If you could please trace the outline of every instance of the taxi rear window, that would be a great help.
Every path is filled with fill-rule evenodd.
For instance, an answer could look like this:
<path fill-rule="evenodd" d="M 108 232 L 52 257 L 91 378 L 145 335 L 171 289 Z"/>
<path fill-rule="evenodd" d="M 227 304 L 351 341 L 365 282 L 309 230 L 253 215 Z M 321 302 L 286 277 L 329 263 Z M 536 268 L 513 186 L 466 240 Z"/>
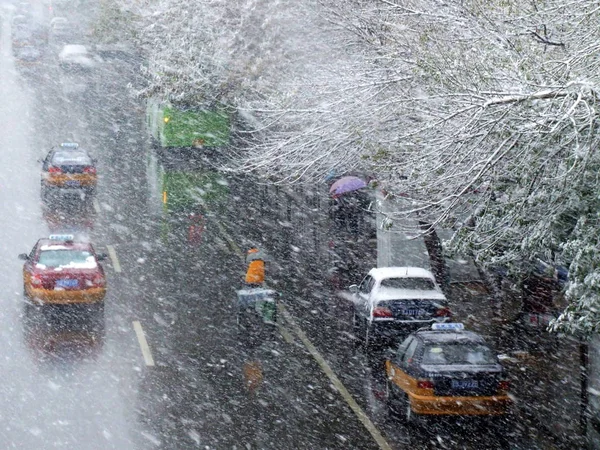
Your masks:
<path fill-rule="evenodd" d="M 497 363 L 496 357 L 490 348 L 484 345 L 471 343 L 466 343 L 462 344 L 431 344 L 425 346 L 422 360 L 422 364 L 429 365 L 492 365 Z"/>
<path fill-rule="evenodd" d="M 423 290 L 432 290 L 436 288 L 433 281 L 427 278 L 388 278 L 381 281 L 381 287 L 387 288 L 400 289 Z"/>
<path fill-rule="evenodd" d="M 96 267 L 95 258 L 90 251 L 76 250 L 59 249 L 55 250 L 45 250 L 40 252 L 37 265 L 51 268 L 60 267 L 87 268 L 92 268 Z"/>
<path fill-rule="evenodd" d="M 56 165 L 92 165 L 92 161 L 90 157 L 86 153 L 82 152 L 58 152 L 53 155 L 52 163 Z"/>

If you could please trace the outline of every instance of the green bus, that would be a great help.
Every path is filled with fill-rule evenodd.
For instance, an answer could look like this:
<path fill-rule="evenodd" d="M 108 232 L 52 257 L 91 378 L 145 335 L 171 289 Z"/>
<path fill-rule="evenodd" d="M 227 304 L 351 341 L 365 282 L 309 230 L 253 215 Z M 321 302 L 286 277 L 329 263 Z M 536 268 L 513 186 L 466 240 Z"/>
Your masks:
<path fill-rule="evenodd" d="M 147 106 L 147 126 L 154 146 L 166 153 L 174 153 L 176 149 L 195 149 L 199 152 L 203 149 L 210 149 L 223 148 L 229 146 L 231 135 L 231 114 L 223 107 L 217 107 L 213 109 L 208 109 L 184 107 L 178 107 L 169 103 L 165 103 L 150 99 Z"/>
<path fill-rule="evenodd" d="M 147 109 L 147 125 L 152 143 L 148 152 L 147 165 L 147 175 L 153 212 L 161 216 L 163 237 L 173 234 L 178 227 L 185 226 L 187 218 L 192 214 L 215 215 L 224 212 L 229 196 L 229 185 L 223 175 L 208 165 L 205 156 L 216 157 L 216 153 L 225 151 L 230 142 L 231 131 L 230 116 L 224 109 L 210 111 L 197 109 L 183 109 L 150 100 Z"/>

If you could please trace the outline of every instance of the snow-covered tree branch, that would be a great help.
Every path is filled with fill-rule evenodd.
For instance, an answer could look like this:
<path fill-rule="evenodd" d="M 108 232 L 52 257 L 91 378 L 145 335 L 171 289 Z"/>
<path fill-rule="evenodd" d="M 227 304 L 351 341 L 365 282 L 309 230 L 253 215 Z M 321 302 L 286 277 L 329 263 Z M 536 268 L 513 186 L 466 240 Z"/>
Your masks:
<path fill-rule="evenodd" d="M 253 171 L 285 183 L 320 180 L 334 168 L 340 173 L 357 169 L 375 172 L 388 191 L 412 197 L 411 210 L 428 221 L 458 227 L 453 246 L 459 252 L 471 251 L 482 264 L 501 264 L 517 268 L 534 257 L 571 263 L 570 309 L 558 326 L 588 330 L 600 328 L 598 312 L 598 201 L 598 111 L 600 60 L 600 10 L 593 0 L 468 0 L 456 1 L 418 0 L 306 0 L 300 4 L 259 0 L 179 2 L 172 0 L 148 0 L 136 4 L 141 18 L 139 35 L 148 56 L 146 95 L 157 95 L 195 104 L 217 102 L 229 104 L 251 119 L 247 145 L 237 151 L 231 169 Z"/>

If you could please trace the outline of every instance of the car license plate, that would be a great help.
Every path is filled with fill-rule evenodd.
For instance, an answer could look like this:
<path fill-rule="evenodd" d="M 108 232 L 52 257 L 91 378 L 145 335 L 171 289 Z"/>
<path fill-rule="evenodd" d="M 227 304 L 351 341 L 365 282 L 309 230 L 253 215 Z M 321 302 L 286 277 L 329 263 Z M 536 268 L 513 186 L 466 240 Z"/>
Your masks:
<path fill-rule="evenodd" d="M 427 315 L 427 311 L 422 309 L 414 308 L 410 308 L 412 309 L 405 309 L 401 310 L 401 314 L 404 316 L 415 317 L 421 317 Z"/>
<path fill-rule="evenodd" d="M 452 388 L 455 389 L 475 389 L 479 387 L 478 385 L 478 381 L 476 380 L 452 380 Z"/>
<path fill-rule="evenodd" d="M 69 181 L 65 181 L 65 187 L 72 187 L 72 188 L 76 187 L 80 187 L 80 185 L 81 185 L 79 181 L 71 180 Z"/>
<path fill-rule="evenodd" d="M 78 285 L 78 280 L 74 279 L 60 279 L 56 281 L 56 287 L 63 288 L 68 288 L 77 287 Z"/>

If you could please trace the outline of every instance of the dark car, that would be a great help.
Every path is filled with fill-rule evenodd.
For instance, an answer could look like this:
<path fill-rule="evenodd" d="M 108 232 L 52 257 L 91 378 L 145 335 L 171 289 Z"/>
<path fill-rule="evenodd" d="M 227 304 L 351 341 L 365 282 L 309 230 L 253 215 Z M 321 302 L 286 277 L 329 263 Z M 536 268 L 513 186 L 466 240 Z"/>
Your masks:
<path fill-rule="evenodd" d="M 95 161 L 86 150 L 80 148 L 78 144 L 74 143 L 63 143 L 57 148 L 51 150 L 46 157 L 43 162 L 41 182 L 42 192 L 42 198 L 47 201 L 52 194 L 70 195 L 79 197 L 83 194 L 90 196 L 94 194 L 97 182 L 97 173 Z"/>
<path fill-rule="evenodd" d="M 40 49 L 34 46 L 26 45 L 27 46 L 18 47 L 14 48 L 14 55 L 18 65 L 26 65 L 35 64 L 39 62 L 42 57 L 42 53 Z"/>
<path fill-rule="evenodd" d="M 436 323 L 429 329 L 424 329 L 411 334 L 389 354 L 385 363 L 387 400 L 391 411 L 398 415 L 408 423 L 419 416 L 501 416 L 509 413 L 512 401 L 508 394 L 509 385 L 504 368 L 499 362 L 497 356 L 480 335 L 465 330 L 461 323 Z"/>

